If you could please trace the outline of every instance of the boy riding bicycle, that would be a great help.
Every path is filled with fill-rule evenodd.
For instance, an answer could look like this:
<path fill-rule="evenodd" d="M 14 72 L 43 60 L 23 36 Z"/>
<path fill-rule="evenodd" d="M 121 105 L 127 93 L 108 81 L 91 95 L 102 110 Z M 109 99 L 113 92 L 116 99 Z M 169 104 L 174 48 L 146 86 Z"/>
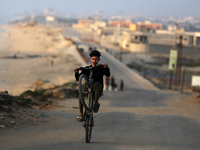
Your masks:
<path fill-rule="evenodd" d="M 100 60 L 101 53 L 99 51 L 95 50 L 93 50 L 90 54 L 90 58 L 92 65 L 89 65 L 93 67 L 94 67 L 93 72 L 93 80 L 94 78 L 93 84 L 94 102 L 94 107 L 93 109 L 94 113 L 97 113 L 100 106 L 100 104 L 98 102 L 99 98 L 101 95 L 103 91 L 103 77 L 104 75 L 108 77 L 110 76 L 110 70 L 107 63 L 106 64 L 105 62 L 103 67 L 98 67 L 98 63 Z M 84 69 L 79 75 L 79 71 L 78 73 L 77 68 L 74 69 L 75 75 L 75 77 L 77 81 L 79 80 L 79 76 L 82 74 L 85 74 L 89 79 L 90 71 L 88 69 Z M 83 118 L 83 106 L 79 95 L 79 107 L 80 113 L 78 117 L 77 116 L 77 121 L 82 122 Z"/>

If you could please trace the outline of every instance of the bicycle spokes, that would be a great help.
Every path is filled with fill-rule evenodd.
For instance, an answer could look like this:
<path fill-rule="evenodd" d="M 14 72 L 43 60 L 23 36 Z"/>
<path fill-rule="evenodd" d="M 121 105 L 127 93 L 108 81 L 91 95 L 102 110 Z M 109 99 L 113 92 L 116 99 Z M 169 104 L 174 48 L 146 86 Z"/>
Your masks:
<path fill-rule="evenodd" d="M 91 91 L 90 88 L 88 77 L 86 75 L 82 74 L 79 79 L 79 93 L 81 97 L 81 101 L 83 105 L 86 109 L 86 110 L 91 111 L 92 109 L 93 102 L 92 101 L 92 95 L 90 91 Z"/>

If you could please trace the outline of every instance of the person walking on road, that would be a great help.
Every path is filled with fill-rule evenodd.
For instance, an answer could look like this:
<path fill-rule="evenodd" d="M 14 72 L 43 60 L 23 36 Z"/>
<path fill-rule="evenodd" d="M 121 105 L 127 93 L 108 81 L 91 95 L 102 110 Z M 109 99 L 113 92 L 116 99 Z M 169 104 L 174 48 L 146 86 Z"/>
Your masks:
<path fill-rule="evenodd" d="M 113 76 L 111 76 L 111 84 L 112 90 L 113 92 L 116 86 L 115 81 L 115 80 Z"/>
<path fill-rule="evenodd" d="M 123 91 L 124 83 L 122 79 L 121 78 L 120 87 L 120 91 Z"/>
<path fill-rule="evenodd" d="M 110 78 L 108 77 L 106 77 L 105 80 L 106 86 L 106 90 L 108 90 L 109 86 L 109 82 Z"/>

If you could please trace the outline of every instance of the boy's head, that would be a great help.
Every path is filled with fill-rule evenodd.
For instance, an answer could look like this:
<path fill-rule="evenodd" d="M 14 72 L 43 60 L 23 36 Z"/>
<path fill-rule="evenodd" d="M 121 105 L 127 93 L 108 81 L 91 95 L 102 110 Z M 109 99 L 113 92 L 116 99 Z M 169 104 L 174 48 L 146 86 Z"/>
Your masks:
<path fill-rule="evenodd" d="M 92 65 L 93 67 L 97 65 L 100 60 L 101 53 L 99 51 L 95 50 L 93 50 L 90 54 Z"/>
<path fill-rule="evenodd" d="M 95 50 L 93 50 L 92 52 L 91 50 L 90 57 L 96 56 L 96 57 L 100 58 L 101 54 L 99 51 Z"/>

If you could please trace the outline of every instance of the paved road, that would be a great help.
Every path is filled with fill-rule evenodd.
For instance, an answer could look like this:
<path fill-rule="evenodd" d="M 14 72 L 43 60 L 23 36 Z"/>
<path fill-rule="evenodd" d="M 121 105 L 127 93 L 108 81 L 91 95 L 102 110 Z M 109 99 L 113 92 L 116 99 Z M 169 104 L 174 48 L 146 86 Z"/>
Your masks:
<path fill-rule="evenodd" d="M 9 149 L 30 150 L 34 149 L 41 150 L 63 150 L 68 149 L 77 150 L 82 149 L 93 150 L 91 149 L 100 150 L 104 149 L 109 150 L 167 150 L 200 150 L 200 120 L 173 113 L 173 109 L 170 109 L 166 102 L 169 102 L 169 95 L 154 88 L 149 82 L 144 80 L 125 68 L 114 60 L 104 52 L 102 52 L 103 56 L 101 60 L 103 62 L 108 62 L 113 76 L 115 76 L 116 80 L 124 79 L 125 87 L 125 91 L 104 91 L 104 95 L 100 100 L 101 105 L 99 113 L 95 114 L 95 126 L 93 131 L 91 143 L 87 144 L 85 141 L 84 129 L 81 124 L 76 121 L 76 117 L 78 113 L 78 103 L 76 99 L 61 101 L 57 101 L 57 108 L 59 109 L 48 111 L 48 112 L 52 119 L 47 125 L 40 126 L 22 129 L 14 129 L 5 133 L 5 138 L 1 140 L 0 149 L 8 150 Z M 179 114 L 183 114 L 180 111 Z"/>

